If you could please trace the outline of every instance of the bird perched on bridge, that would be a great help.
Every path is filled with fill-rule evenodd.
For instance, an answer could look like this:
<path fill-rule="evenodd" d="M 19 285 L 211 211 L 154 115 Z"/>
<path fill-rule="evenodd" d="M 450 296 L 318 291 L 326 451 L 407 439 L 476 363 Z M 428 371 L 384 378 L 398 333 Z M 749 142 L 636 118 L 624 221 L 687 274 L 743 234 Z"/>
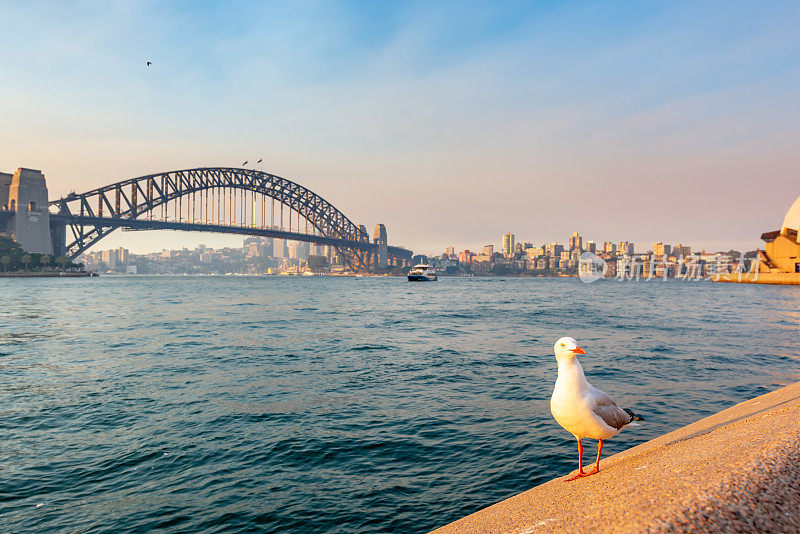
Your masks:
<path fill-rule="evenodd" d="M 558 375 L 550 404 L 551 412 L 558 424 L 574 435 L 578 442 L 579 460 L 579 468 L 578 473 L 566 480 L 570 481 L 599 472 L 599 464 L 604 440 L 616 435 L 626 426 L 640 426 L 633 421 L 644 420 L 630 410 L 620 408 L 610 396 L 590 384 L 586 379 L 577 355 L 586 353 L 572 337 L 563 337 L 555 343 L 554 350 L 558 365 Z M 598 439 L 597 459 L 593 470 L 587 472 L 583 470 L 582 456 L 583 452 L 582 438 Z"/>

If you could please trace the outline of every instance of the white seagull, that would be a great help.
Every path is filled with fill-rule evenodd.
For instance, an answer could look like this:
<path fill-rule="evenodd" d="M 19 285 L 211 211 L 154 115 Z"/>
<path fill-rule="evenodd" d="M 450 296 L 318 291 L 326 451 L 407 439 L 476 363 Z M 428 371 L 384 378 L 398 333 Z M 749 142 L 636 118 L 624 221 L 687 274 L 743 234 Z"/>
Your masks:
<path fill-rule="evenodd" d="M 579 458 L 579 473 L 566 480 L 570 481 L 599 472 L 599 463 L 604 440 L 616 435 L 626 426 L 640 426 L 633 421 L 644 420 L 630 410 L 620 408 L 612 397 L 591 385 L 586 379 L 576 355 L 585 353 L 572 337 L 563 337 L 555 343 L 554 350 L 558 365 L 558 374 L 550 405 L 552 414 L 558 424 L 575 436 L 578 442 Z M 582 461 L 583 448 L 581 438 L 598 439 L 598 452 L 595 466 L 592 471 L 584 472 Z"/>

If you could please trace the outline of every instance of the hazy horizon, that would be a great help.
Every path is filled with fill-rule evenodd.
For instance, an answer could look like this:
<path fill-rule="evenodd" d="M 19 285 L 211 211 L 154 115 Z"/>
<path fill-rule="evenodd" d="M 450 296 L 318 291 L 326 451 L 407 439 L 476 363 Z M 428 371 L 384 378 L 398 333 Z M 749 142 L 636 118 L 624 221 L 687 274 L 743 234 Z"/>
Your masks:
<path fill-rule="evenodd" d="M 371 230 L 378 221 L 387 225 L 389 241 L 421 253 L 440 253 L 448 245 L 477 251 L 510 230 L 519 241 L 563 243 L 574 230 L 594 242 L 631 240 L 639 251 L 658 241 L 714 250 L 761 248 L 760 233 L 778 228 L 788 207 L 800 195 L 798 83 L 800 79 L 800 6 L 789 2 L 764 4 L 704 2 L 689 5 L 616 3 L 438 3 L 368 4 L 344 3 L 265 4 L 43 3 L 28 5 L 0 2 L 6 40 L 0 68 L 0 172 L 13 172 L 18 166 L 43 170 L 52 198 L 155 172 L 202 166 L 234 166 L 263 157 L 263 170 L 292 179 L 326 198 L 355 222 Z M 197 246 L 237 246 L 242 237 L 170 232 L 115 232 L 93 247 L 98 250 L 123 246 L 135 252 Z"/>

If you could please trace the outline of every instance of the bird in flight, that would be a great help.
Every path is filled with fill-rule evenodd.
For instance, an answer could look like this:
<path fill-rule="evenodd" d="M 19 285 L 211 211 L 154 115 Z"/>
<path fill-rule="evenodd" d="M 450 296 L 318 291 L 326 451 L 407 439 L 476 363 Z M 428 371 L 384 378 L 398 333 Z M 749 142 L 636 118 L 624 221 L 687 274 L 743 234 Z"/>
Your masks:
<path fill-rule="evenodd" d="M 555 343 L 554 350 L 558 365 L 558 375 L 550 404 L 551 412 L 558 424 L 574 435 L 578 442 L 579 460 L 579 469 L 577 474 L 567 479 L 567 482 L 599 472 L 599 464 L 604 440 L 616 435 L 626 426 L 639 426 L 635 421 L 644 419 L 630 410 L 620 408 L 612 397 L 591 385 L 586 379 L 577 355 L 586 353 L 572 337 L 563 337 Z M 598 439 L 598 453 L 594 468 L 586 473 L 583 469 L 582 457 L 583 451 L 582 438 Z"/>
<path fill-rule="evenodd" d="M 247 165 L 248 163 L 248 161 L 245 161 L 242 165 L 243 167 Z"/>
<path fill-rule="evenodd" d="M 151 61 L 147 61 L 146 64 L 148 67 L 152 65 L 152 62 Z"/>
<path fill-rule="evenodd" d="M 263 158 L 260 158 L 257 162 L 257 163 L 261 163 Z"/>

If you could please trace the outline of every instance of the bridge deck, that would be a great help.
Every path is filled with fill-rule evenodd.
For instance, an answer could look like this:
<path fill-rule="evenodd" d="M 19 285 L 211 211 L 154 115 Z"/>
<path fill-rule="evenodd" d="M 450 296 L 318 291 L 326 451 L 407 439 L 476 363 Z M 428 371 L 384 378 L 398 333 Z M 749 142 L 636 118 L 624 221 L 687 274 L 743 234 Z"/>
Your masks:
<path fill-rule="evenodd" d="M 170 221 L 155 219 L 135 219 L 90 217 L 74 215 L 62 215 L 50 214 L 51 224 L 71 224 L 143 230 L 162 230 L 195 231 L 229 234 L 258 236 L 307 242 L 338 247 L 344 247 L 370 251 L 375 249 L 375 244 L 364 241 L 347 240 L 317 235 L 294 232 L 271 228 L 247 227 L 227 225 Z M 402 258 L 411 258 L 411 251 L 401 247 L 387 246 L 389 254 Z"/>

